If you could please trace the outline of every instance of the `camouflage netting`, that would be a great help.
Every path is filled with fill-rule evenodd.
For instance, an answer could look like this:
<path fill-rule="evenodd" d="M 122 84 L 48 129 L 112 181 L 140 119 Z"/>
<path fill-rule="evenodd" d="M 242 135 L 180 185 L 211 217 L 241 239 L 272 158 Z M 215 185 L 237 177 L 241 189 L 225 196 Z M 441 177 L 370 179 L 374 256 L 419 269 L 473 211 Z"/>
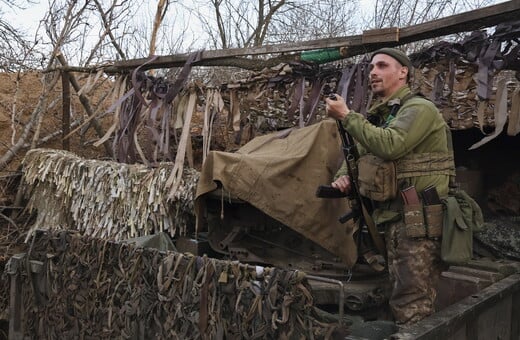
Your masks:
<path fill-rule="evenodd" d="M 455 130 L 477 127 L 482 130 L 483 135 L 502 132 L 507 119 L 513 122 L 507 131 L 509 135 L 516 135 L 520 131 L 518 99 L 520 91 L 518 72 L 520 65 L 518 57 L 520 50 L 517 40 L 520 29 L 520 22 L 499 24 L 491 35 L 483 31 L 476 31 L 457 42 L 441 41 L 424 50 L 410 55 L 415 68 L 413 88 L 432 100 L 437 105 L 451 128 Z M 320 65 L 302 61 L 297 61 L 266 69 L 241 80 L 222 85 L 220 93 L 229 108 L 229 120 L 234 122 L 233 127 L 237 142 L 260 131 L 271 131 L 286 127 L 310 125 L 325 116 L 323 103 L 319 93 L 327 86 L 346 97 L 350 107 L 364 114 L 371 100 L 367 79 L 369 70 L 367 57 Z"/>
<path fill-rule="evenodd" d="M 126 164 L 114 162 L 84 159 L 66 151 L 45 149 L 33 149 L 26 154 L 23 163 L 23 178 L 27 196 L 29 197 L 28 208 L 37 210 L 38 214 L 32 229 L 71 229 L 80 231 L 82 234 L 105 239 L 120 240 L 166 231 L 173 237 L 176 233 L 185 234 L 187 226 L 194 225 L 194 210 L 193 203 L 199 172 L 190 168 L 184 168 L 181 180 L 176 183 L 169 180 L 173 167 L 171 163 L 160 163 L 156 168 L 150 168 L 140 164 Z"/>
<path fill-rule="evenodd" d="M 154 106 L 171 113 L 171 117 L 161 121 L 162 131 L 153 133 L 166 141 L 173 128 L 166 129 L 165 121 L 178 119 L 181 112 L 191 112 L 184 108 L 191 97 L 197 92 L 197 103 L 202 112 L 194 112 L 195 118 L 202 120 L 203 158 L 207 155 L 209 148 L 229 151 L 233 151 L 259 135 L 289 127 L 302 127 L 316 123 L 326 117 L 322 95 L 327 89 L 337 92 L 347 99 L 350 108 L 364 114 L 372 101 L 368 80 L 370 54 L 323 64 L 300 60 L 280 64 L 257 72 L 246 74 L 241 78 L 213 87 L 207 87 L 197 84 L 188 91 L 180 92 L 173 103 L 168 104 L 157 91 L 172 88 L 172 84 L 142 73 L 148 88 L 134 87 L 126 93 L 141 93 L 149 95 L 153 104 L 146 108 L 151 121 L 156 121 L 152 114 Z M 458 42 L 441 41 L 424 50 L 410 55 L 415 68 L 412 87 L 415 91 L 419 91 L 437 105 L 451 128 L 457 130 L 476 127 L 482 130 L 483 135 L 502 132 L 508 119 L 515 124 L 509 124 L 508 134 L 515 135 L 520 131 L 520 83 L 515 73 L 520 67 L 518 59 L 519 46 L 516 40 L 520 30 L 520 23 L 505 24 L 496 26 L 494 34 L 477 30 Z M 120 116 L 116 121 L 124 121 L 121 115 L 127 111 L 128 107 L 122 106 Z M 146 151 L 146 135 L 138 138 Z M 148 130 L 130 129 L 136 135 Z"/>
<path fill-rule="evenodd" d="M 22 297 L 23 314 L 21 326 L 24 334 L 36 338 L 85 338 L 108 339 L 114 338 L 193 339 L 246 339 L 257 338 L 278 339 L 325 338 L 338 329 L 338 324 L 323 322 L 314 308 L 311 290 L 302 272 L 281 270 L 267 267 L 262 268 L 173 252 L 162 252 L 149 248 L 139 248 L 132 245 L 85 237 L 69 232 L 38 232 L 33 239 L 28 255 L 30 260 L 42 261 L 46 269 L 38 276 L 34 276 L 38 283 L 28 278 L 25 266 L 21 266 L 23 292 Z"/>
<path fill-rule="evenodd" d="M 490 253 L 483 255 L 504 258 L 516 261 L 520 261 L 520 216 L 501 216 L 486 220 L 485 227 L 482 231 L 475 234 L 474 238 L 478 246 Z"/>
<path fill-rule="evenodd" d="M 195 52 L 189 59 L 175 81 L 147 73 L 139 67 L 132 72 L 132 76 L 122 74 L 114 81 L 112 102 L 107 113 L 113 113 L 113 124 L 96 146 L 113 137 L 114 154 L 117 161 L 130 163 L 139 162 L 146 163 L 175 159 L 176 164 L 186 158 L 193 163 L 197 156 L 191 153 L 193 140 L 189 138 L 190 133 L 201 133 L 197 141 L 202 142 L 202 159 L 206 156 L 209 150 L 234 151 L 258 135 L 290 127 L 311 125 L 326 117 L 322 95 L 325 89 L 331 89 L 346 98 L 350 108 L 364 115 L 372 100 L 368 79 L 370 54 L 322 64 L 298 59 L 253 73 L 249 72 L 240 73 L 241 78 L 229 82 L 207 86 L 194 79 L 188 82 L 188 75 L 197 57 Z M 415 67 L 413 87 L 436 103 L 451 128 L 456 130 L 476 127 L 482 130 L 483 135 L 500 133 L 509 119 L 508 135 L 516 135 L 520 130 L 520 90 L 518 72 L 520 65 L 518 56 L 520 51 L 517 38 L 520 33 L 520 21 L 497 25 L 492 34 L 478 30 L 457 41 L 442 41 L 409 56 Z"/>
<path fill-rule="evenodd" d="M 320 96 L 323 86 L 328 83 L 337 81 L 341 75 L 341 70 L 334 66 L 326 66 L 320 67 L 314 64 L 300 61 L 296 61 L 291 63 L 281 64 L 254 74 L 233 83 L 223 84 L 221 93 L 224 100 L 229 106 L 230 119 L 234 130 L 242 132 L 253 137 L 255 131 L 269 131 L 278 130 L 285 127 L 302 126 L 309 125 L 326 117 L 323 104 Z"/>

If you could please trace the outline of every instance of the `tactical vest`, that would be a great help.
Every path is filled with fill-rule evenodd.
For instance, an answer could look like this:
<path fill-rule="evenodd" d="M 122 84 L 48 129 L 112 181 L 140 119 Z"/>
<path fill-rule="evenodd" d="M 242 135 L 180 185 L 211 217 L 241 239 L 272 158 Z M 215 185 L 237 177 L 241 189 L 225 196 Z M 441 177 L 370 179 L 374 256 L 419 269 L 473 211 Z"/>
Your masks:
<path fill-rule="evenodd" d="M 395 161 L 388 161 L 371 154 L 361 156 L 358 162 L 358 177 L 359 191 L 362 195 L 375 201 L 382 202 L 396 198 L 398 193 L 398 189 L 404 186 L 403 179 L 414 177 L 436 175 L 446 175 L 452 178 L 455 176 L 455 171 L 453 150 L 450 133 L 446 125 L 448 142 L 448 152 L 411 154 Z M 410 93 L 398 102 L 392 105 L 390 116 L 394 116 L 399 110 L 402 105 L 409 99 L 417 95 Z"/>

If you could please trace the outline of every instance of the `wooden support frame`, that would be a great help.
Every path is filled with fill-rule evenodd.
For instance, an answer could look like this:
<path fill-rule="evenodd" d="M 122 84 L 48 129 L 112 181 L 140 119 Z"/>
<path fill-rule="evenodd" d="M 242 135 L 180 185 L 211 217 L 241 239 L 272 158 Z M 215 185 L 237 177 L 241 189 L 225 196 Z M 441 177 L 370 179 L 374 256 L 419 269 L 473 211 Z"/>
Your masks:
<path fill-rule="evenodd" d="M 95 114 L 94 110 L 91 108 L 90 103 L 87 97 L 80 93 L 81 87 L 76 79 L 73 74 L 69 73 L 67 70 L 68 64 L 61 52 L 56 53 L 56 57 L 63 66 L 62 72 L 63 96 L 63 111 L 65 116 L 66 107 L 65 98 L 65 88 L 68 88 L 68 96 L 69 98 L 68 103 L 69 117 L 70 115 L 70 84 L 78 94 L 79 99 L 86 112 L 89 117 L 93 117 Z M 101 126 L 95 118 L 92 118 L 92 123 L 97 134 L 101 138 L 104 136 L 104 132 Z M 112 150 L 108 142 L 104 142 L 103 145 L 107 154 L 112 157 L 113 153 Z M 65 133 L 63 129 L 64 143 L 67 138 L 69 133 Z M 69 119 L 69 127 L 70 125 L 70 117 Z M 64 120 L 63 125 L 66 124 Z M 66 81 L 64 78 L 65 75 Z"/>
<path fill-rule="evenodd" d="M 260 64 L 261 68 L 266 67 L 266 63 L 239 57 L 272 54 L 284 54 L 287 59 L 288 53 L 327 48 L 344 48 L 345 52 L 343 56 L 346 58 L 374 51 L 379 48 L 396 46 L 422 40 L 456 33 L 467 32 L 492 26 L 509 21 L 517 20 L 520 15 L 520 1 L 514 0 L 435 20 L 428 22 L 397 29 L 398 33 L 398 39 L 364 42 L 362 35 L 312 40 L 303 42 L 289 43 L 248 48 L 235 48 L 203 51 L 201 59 L 197 64 L 203 66 L 237 66 L 247 68 Z M 155 60 L 142 67 L 142 70 L 160 68 L 179 67 L 183 65 L 189 57 L 189 53 L 174 55 L 160 56 Z M 109 66 L 103 68 L 106 73 L 126 72 L 144 64 L 150 58 L 141 58 L 132 60 L 118 61 Z M 63 66 L 68 69 L 79 72 L 92 72 L 95 68 L 84 68 Z M 280 63 L 279 59 L 273 57 L 273 63 Z M 241 60 L 241 65 L 237 65 L 237 60 Z"/>

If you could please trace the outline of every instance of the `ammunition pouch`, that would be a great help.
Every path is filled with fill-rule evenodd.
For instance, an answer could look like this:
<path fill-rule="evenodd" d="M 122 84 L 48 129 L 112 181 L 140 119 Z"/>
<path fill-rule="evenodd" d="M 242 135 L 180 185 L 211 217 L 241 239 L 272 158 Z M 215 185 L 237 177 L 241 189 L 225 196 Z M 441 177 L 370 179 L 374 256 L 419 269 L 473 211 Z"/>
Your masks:
<path fill-rule="evenodd" d="M 406 236 L 410 238 L 420 238 L 426 236 L 426 231 L 424 215 L 423 210 L 423 204 L 416 204 L 404 205 L 403 209 L 404 211 L 404 221 Z"/>
<path fill-rule="evenodd" d="M 427 228 L 427 236 L 430 238 L 437 238 L 441 237 L 443 228 L 444 214 L 444 208 L 442 204 L 437 204 L 433 205 L 428 205 L 424 206 L 424 210 L 425 220 Z"/>
<path fill-rule="evenodd" d="M 403 205 L 405 231 L 408 238 L 422 238 L 427 237 L 433 239 L 441 237 L 443 228 L 444 214 L 444 209 L 442 204 L 428 205 L 422 206 L 424 205 L 420 203 L 418 204 Z"/>
<path fill-rule="evenodd" d="M 376 156 L 369 154 L 359 157 L 358 166 L 358 179 L 359 191 L 361 195 L 369 198 L 375 201 L 382 202 L 397 197 L 397 185 L 396 166 L 393 161 L 386 161 Z"/>

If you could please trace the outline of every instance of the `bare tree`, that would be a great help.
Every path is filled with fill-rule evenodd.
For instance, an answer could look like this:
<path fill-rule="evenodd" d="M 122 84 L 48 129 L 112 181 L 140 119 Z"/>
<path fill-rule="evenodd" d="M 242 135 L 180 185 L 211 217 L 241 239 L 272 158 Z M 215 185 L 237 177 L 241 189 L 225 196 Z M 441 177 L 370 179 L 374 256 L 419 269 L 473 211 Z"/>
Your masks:
<path fill-rule="evenodd" d="M 450 15 L 486 6 L 494 2 L 493 0 L 467 0 L 461 1 L 439 0 L 420 0 L 416 1 L 396 0 L 375 0 L 373 12 L 368 21 L 370 28 L 394 27 L 403 27 L 420 23 L 436 19 Z"/>
<path fill-rule="evenodd" d="M 415 1 L 397 0 L 374 0 L 373 10 L 365 15 L 360 22 L 363 29 L 374 29 L 388 27 L 404 27 L 414 25 L 452 15 L 487 6 L 495 2 L 494 0 L 465 0 L 461 1 L 441 0 L 419 0 Z M 440 37 L 433 39 L 429 39 L 409 44 L 405 47 L 409 53 L 417 51 L 440 40 L 458 39 L 461 35 L 454 35 L 451 37 Z"/>
<path fill-rule="evenodd" d="M 140 1 L 120 0 L 103 1 L 97 0 L 87 0 L 81 3 L 74 0 L 49 0 L 49 10 L 44 19 L 47 35 L 53 47 L 58 46 L 64 55 L 76 65 L 81 66 L 103 63 L 107 61 L 125 59 L 129 56 L 135 58 L 135 52 L 128 51 L 125 38 L 134 34 L 129 17 L 134 17 L 141 3 Z M 63 41 L 57 41 L 56 34 L 59 30 L 64 32 Z"/>
<path fill-rule="evenodd" d="M 204 31 L 208 34 L 210 41 L 214 48 L 248 47 L 255 46 L 261 46 L 265 41 L 269 33 L 269 29 L 278 14 L 286 7 L 288 2 L 286 0 L 272 1 L 263 0 L 253 1 L 225 0 L 196 1 L 198 8 L 197 10 L 199 19 L 201 20 Z"/>
<path fill-rule="evenodd" d="M 260 0 L 256 1 L 220 0 L 204 0 L 197 2 L 197 15 L 202 24 L 202 28 L 209 38 L 208 44 L 216 48 L 250 47 L 287 42 L 302 41 L 321 38 L 344 36 L 354 32 L 356 23 L 355 13 L 359 6 L 358 1 L 347 1 L 325 0 L 316 1 L 306 0 L 289 1 L 285 0 L 275 1 Z"/>
<path fill-rule="evenodd" d="M 45 60 L 46 64 L 43 66 L 44 72 L 41 79 L 42 85 L 42 90 L 37 103 L 30 114 L 23 117 L 17 108 L 16 101 L 18 97 L 16 88 L 13 98 L 11 114 L 13 122 L 20 122 L 12 127 L 11 145 L 5 154 L 0 157 L 0 171 L 26 146 L 35 147 L 39 142 L 42 122 L 47 118 L 43 117 L 53 111 L 51 107 L 61 98 L 56 98 L 54 88 L 59 78 L 59 73 L 53 71 L 59 64 L 55 58 L 60 55 L 63 59 L 62 51 L 71 51 L 72 56 L 81 56 L 81 51 L 78 55 L 78 47 L 85 46 L 85 29 L 88 25 L 89 16 L 95 8 L 92 1 L 86 1 L 78 5 L 78 1 L 70 0 L 62 2 L 53 0 L 48 3 L 50 9 L 46 14 L 43 21 L 46 34 L 52 46 L 52 51 L 47 51 L 48 56 Z M 13 28 L 9 34 L 18 38 L 16 42 L 20 45 L 16 46 L 9 42 L 12 48 L 10 52 L 14 54 L 26 51 L 28 46 Z M 20 66 L 27 67 L 25 62 L 21 61 Z M 10 62 L 11 67 L 16 64 Z"/>
<path fill-rule="evenodd" d="M 153 28 L 151 34 L 149 53 L 150 55 L 154 55 L 156 50 L 156 48 L 157 34 L 160 26 L 168 9 L 170 2 L 166 0 L 159 0 L 153 24 Z"/>
<path fill-rule="evenodd" d="M 290 2 L 285 8 L 275 19 L 272 25 L 268 39 L 270 43 L 278 43 L 311 40 L 315 39 L 336 37 L 349 35 L 354 33 L 357 25 L 355 13 L 359 10 L 359 5 L 358 1 L 341 1 L 331 0 L 311 1 L 302 0 Z"/>
<path fill-rule="evenodd" d="M 109 37 L 111 45 L 116 49 L 118 56 L 122 59 L 126 59 L 126 55 L 119 43 L 117 38 L 114 34 L 113 29 L 114 31 L 113 23 L 119 18 L 123 17 L 128 8 L 124 8 L 121 10 L 121 7 L 117 0 L 113 0 L 110 6 L 107 10 L 103 9 L 103 8 L 99 0 L 94 0 L 100 16 L 103 25 L 104 31 L 100 36 L 97 46 L 101 46 L 104 40 L 105 36 Z M 88 60 L 92 60 L 93 53 L 98 49 L 94 48 L 92 50 L 91 56 Z M 115 11 L 118 6 L 120 9 L 118 12 Z"/>
<path fill-rule="evenodd" d="M 30 68 L 37 68 L 42 66 L 42 62 L 45 58 L 43 54 L 38 52 L 38 40 L 32 41 L 28 39 L 26 35 L 21 29 L 14 26 L 5 20 L 3 11 L 0 8 L 0 68 L 6 72 L 18 71 Z M 0 4 L 4 4 L 5 8 L 10 9 L 16 8 L 21 9 L 31 4 L 31 1 L 13 0 L 0 0 Z"/>

